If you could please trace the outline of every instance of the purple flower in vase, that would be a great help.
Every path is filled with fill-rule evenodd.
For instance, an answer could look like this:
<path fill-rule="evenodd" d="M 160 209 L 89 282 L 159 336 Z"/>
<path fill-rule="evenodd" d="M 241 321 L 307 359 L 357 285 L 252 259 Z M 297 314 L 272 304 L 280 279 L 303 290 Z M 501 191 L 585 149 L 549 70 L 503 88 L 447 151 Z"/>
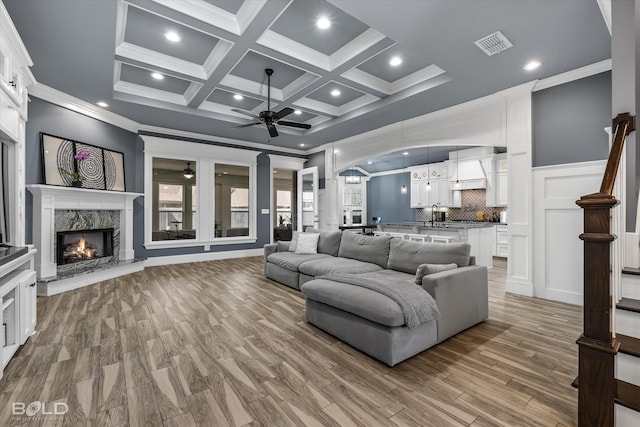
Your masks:
<path fill-rule="evenodd" d="M 84 150 L 86 151 L 81 151 L 77 153 L 74 157 L 75 159 L 79 161 L 84 160 L 89 157 L 90 153 L 91 152 Z"/>

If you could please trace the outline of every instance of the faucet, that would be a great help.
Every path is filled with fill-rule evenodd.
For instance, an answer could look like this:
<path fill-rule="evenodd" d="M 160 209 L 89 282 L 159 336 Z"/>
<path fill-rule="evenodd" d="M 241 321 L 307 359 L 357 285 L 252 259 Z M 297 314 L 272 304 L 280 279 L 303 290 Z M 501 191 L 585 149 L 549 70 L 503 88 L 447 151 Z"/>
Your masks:
<path fill-rule="evenodd" d="M 435 216 L 434 211 L 437 210 L 438 205 L 435 202 L 431 207 L 431 226 L 434 227 L 434 220 Z"/>

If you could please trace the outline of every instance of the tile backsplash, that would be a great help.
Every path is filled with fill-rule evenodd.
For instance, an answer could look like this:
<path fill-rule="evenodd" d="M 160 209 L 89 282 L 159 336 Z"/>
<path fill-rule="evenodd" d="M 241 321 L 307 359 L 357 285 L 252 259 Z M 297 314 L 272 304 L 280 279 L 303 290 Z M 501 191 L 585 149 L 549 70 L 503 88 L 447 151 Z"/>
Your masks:
<path fill-rule="evenodd" d="M 491 218 L 498 215 L 506 208 L 502 207 L 486 207 L 486 190 L 482 189 L 477 189 L 473 190 L 462 190 L 461 195 L 461 208 L 438 208 L 439 211 L 446 209 L 447 215 L 447 220 L 452 221 L 466 220 L 475 221 L 477 211 L 483 211 Z M 421 209 L 416 209 L 416 221 L 431 221 L 431 208 L 423 208 Z"/>

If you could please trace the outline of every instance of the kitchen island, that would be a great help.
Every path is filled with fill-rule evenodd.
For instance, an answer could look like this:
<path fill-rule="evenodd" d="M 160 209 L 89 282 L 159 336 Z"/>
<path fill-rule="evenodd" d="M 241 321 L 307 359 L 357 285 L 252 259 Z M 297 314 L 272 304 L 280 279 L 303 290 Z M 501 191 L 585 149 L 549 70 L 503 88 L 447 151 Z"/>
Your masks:
<path fill-rule="evenodd" d="M 378 224 L 377 233 L 393 233 L 411 237 L 438 236 L 449 237 L 451 241 L 466 242 L 471 245 L 471 256 L 476 257 L 476 264 L 492 267 L 493 259 L 492 255 L 495 244 L 495 236 L 494 223 L 488 222 L 464 222 L 460 221 L 448 222 L 434 222 L 433 227 L 429 221 L 423 222 L 410 222 L 399 224 Z"/>

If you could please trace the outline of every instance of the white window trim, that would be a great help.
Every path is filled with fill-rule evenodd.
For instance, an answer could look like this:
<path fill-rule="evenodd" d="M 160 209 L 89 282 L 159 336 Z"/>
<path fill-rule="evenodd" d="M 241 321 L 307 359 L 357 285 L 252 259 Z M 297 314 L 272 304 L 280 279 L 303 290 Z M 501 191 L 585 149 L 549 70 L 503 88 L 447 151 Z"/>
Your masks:
<path fill-rule="evenodd" d="M 257 157 L 261 152 L 256 151 L 205 144 L 152 136 L 141 136 L 145 144 L 144 151 L 145 182 L 144 187 L 145 199 L 144 206 L 145 210 L 144 245 L 146 249 L 176 248 L 256 243 L 257 239 Z M 197 194 L 196 239 L 163 241 L 152 241 L 153 177 L 153 157 L 168 158 L 189 161 L 195 161 Z M 215 188 L 215 164 L 226 164 L 249 167 L 249 236 L 243 236 L 215 238 L 215 232 L 210 220 L 214 215 L 215 209 L 213 193 Z"/>

